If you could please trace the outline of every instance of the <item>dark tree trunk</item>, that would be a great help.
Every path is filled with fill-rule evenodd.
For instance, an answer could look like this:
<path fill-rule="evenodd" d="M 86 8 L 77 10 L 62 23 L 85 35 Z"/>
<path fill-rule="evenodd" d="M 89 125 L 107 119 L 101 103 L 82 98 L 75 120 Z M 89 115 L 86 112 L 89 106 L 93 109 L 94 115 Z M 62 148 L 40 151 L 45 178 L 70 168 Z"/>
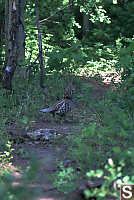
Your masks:
<path fill-rule="evenodd" d="M 83 13 L 83 36 L 87 36 L 88 33 L 90 28 L 89 18 L 89 14 Z"/>
<path fill-rule="evenodd" d="M 3 43 L 4 33 L 4 8 L 3 6 L 0 10 L 0 66 L 3 66 L 3 62 L 2 55 L 3 47 L 4 41 Z M 4 4 L 3 0 L 2 3 Z M 1 69 L 0 72 L 1 74 Z"/>
<path fill-rule="evenodd" d="M 15 70 L 18 65 L 19 60 L 20 50 L 23 47 L 18 45 L 20 45 L 19 39 L 20 40 L 24 41 L 24 38 L 20 38 L 19 36 L 20 32 L 20 23 L 22 28 L 23 24 L 22 26 L 23 22 L 21 22 L 22 18 L 20 18 L 20 9 L 21 1 L 25 1 L 23 0 L 5 0 L 5 33 L 6 45 L 5 60 L 5 64 L 2 79 L 2 84 L 3 88 L 10 90 L 12 90 L 12 80 Z M 23 41 L 23 45 L 24 47 L 24 43 Z M 23 31 L 24 33 L 24 30 Z M 24 59 L 24 56 L 23 57 Z"/>
<path fill-rule="evenodd" d="M 5 31 L 6 37 L 5 35 L 6 41 L 6 52 L 5 65 L 3 74 L 2 81 L 3 88 L 10 90 L 12 90 L 12 83 L 11 83 L 13 75 L 17 65 L 17 58 L 18 54 L 17 47 L 16 33 L 18 32 L 18 28 L 19 20 L 17 13 L 18 6 L 17 1 L 6 0 L 5 3 Z"/>
<path fill-rule="evenodd" d="M 18 10 L 19 20 L 19 25 L 17 35 L 16 34 L 17 40 L 18 52 L 18 56 L 17 63 L 19 64 L 24 63 L 25 59 L 25 40 L 24 25 L 24 0 L 19 0 Z"/>
<path fill-rule="evenodd" d="M 36 17 L 36 21 L 38 32 L 38 36 L 39 50 L 39 54 L 40 68 L 40 87 L 43 88 L 44 88 L 43 83 L 43 70 L 44 72 L 43 68 L 44 70 L 43 64 L 42 49 L 42 43 L 41 32 L 40 27 L 39 16 L 38 1 L 39 0 L 35 0 L 35 7 Z"/>

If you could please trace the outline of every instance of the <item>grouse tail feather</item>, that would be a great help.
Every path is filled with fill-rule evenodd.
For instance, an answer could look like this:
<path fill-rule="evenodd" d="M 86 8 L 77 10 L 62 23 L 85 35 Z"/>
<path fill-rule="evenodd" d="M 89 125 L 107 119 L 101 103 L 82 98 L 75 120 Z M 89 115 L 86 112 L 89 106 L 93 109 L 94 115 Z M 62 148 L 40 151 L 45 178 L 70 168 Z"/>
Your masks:
<path fill-rule="evenodd" d="M 41 110 L 39 111 L 41 112 L 51 112 L 51 108 L 46 108 Z"/>

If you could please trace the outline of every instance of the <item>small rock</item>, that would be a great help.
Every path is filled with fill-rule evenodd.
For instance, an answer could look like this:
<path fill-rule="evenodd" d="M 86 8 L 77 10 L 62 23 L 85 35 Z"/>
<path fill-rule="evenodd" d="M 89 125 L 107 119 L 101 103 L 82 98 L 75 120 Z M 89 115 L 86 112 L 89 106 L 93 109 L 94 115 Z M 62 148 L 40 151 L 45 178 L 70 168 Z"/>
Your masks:
<path fill-rule="evenodd" d="M 46 140 L 47 141 L 53 138 L 54 136 L 55 138 L 58 134 L 55 129 L 51 129 L 45 128 L 44 129 L 40 129 L 30 132 L 27 133 L 27 136 L 33 140 L 36 141 L 45 141 Z"/>

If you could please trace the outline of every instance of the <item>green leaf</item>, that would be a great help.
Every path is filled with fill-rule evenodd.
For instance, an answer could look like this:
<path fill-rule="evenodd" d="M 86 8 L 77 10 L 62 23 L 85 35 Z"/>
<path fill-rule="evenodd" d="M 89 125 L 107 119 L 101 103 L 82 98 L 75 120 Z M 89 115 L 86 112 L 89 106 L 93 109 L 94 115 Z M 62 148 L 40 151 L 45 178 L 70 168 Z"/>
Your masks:
<path fill-rule="evenodd" d="M 116 153 L 120 153 L 121 151 L 120 147 L 113 147 L 113 151 Z"/>

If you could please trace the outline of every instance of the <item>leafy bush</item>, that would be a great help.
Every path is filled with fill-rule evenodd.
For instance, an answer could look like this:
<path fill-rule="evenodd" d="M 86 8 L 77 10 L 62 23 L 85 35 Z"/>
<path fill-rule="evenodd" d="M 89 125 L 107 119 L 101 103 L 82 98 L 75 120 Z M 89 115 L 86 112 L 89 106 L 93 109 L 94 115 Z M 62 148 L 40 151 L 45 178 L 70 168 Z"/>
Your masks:
<path fill-rule="evenodd" d="M 125 164 L 123 161 L 120 161 L 117 166 L 115 164 L 111 158 L 110 159 L 109 157 L 108 162 L 104 167 L 104 170 L 92 170 L 86 173 L 87 176 L 89 181 L 93 180 L 96 178 L 103 178 L 104 180 L 104 182 L 100 188 L 97 188 L 89 190 L 88 188 L 84 191 L 84 195 L 87 199 L 90 197 L 95 197 L 101 200 L 106 200 L 112 198 L 119 199 L 120 193 L 120 189 L 119 191 L 120 185 L 121 184 L 133 184 L 134 178 L 134 176 L 124 176 L 122 172 L 122 170 Z"/>
<path fill-rule="evenodd" d="M 65 194 L 72 191 L 73 190 L 77 187 L 75 183 L 74 185 L 74 182 L 76 178 L 76 174 L 74 173 L 74 169 L 72 167 L 66 168 L 64 168 L 64 166 L 62 162 L 60 162 L 60 171 L 57 171 L 56 174 L 52 175 L 51 178 L 53 178 L 54 182 L 53 183 L 54 187 L 55 187 L 60 191 L 65 193 Z M 56 179 L 55 177 L 56 175 Z"/>

